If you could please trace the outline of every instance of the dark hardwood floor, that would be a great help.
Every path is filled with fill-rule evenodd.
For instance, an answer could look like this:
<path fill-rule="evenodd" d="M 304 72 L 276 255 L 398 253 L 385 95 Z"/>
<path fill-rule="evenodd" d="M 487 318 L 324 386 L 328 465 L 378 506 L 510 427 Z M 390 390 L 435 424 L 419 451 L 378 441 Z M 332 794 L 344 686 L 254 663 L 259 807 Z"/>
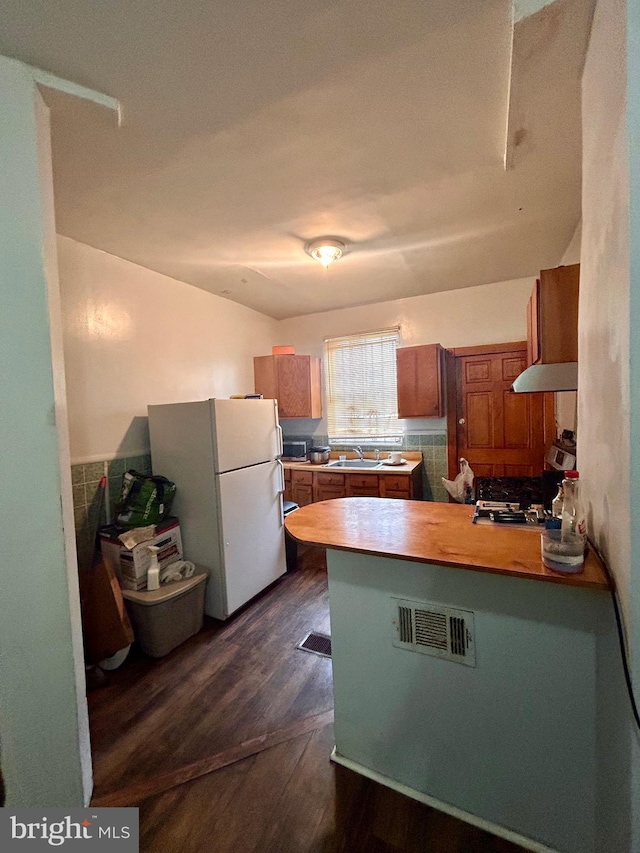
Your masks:
<path fill-rule="evenodd" d="M 127 805 L 140 807 L 141 853 L 348 853 L 424 853 L 518 853 L 518 847 L 385 788 L 329 761 L 333 745 L 331 661 L 295 648 L 310 629 L 330 634 L 325 554 L 317 549 L 301 550 L 299 567 L 246 609 L 225 624 L 208 620 L 202 632 L 162 659 L 154 661 L 134 651 L 120 669 L 109 674 L 108 685 L 89 694 L 95 784 L 93 804 L 97 806 Z"/>

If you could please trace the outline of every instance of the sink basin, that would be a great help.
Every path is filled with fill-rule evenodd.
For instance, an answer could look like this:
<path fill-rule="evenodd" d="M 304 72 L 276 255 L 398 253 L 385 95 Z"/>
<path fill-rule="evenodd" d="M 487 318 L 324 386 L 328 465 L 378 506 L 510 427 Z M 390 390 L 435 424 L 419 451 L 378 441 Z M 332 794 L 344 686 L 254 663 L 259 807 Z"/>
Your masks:
<path fill-rule="evenodd" d="M 326 467 L 335 467 L 359 469 L 368 468 L 378 468 L 382 467 L 382 462 L 374 460 L 364 459 L 365 460 L 357 459 L 353 459 L 349 460 L 338 460 L 328 463 Z"/>

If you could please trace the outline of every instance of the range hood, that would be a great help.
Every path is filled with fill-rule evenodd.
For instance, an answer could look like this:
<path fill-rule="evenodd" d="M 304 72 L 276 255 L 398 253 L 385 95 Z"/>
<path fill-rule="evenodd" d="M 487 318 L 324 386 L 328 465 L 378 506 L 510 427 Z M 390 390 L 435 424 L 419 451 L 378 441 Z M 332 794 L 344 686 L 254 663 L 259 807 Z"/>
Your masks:
<path fill-rule="evenodd" d="M 519 393 L 563 391 L 577 390 L 578 366 L 577 362 L 560 363 L 533 365 L 521 373 L 513 382 L 512 390 Z"/>

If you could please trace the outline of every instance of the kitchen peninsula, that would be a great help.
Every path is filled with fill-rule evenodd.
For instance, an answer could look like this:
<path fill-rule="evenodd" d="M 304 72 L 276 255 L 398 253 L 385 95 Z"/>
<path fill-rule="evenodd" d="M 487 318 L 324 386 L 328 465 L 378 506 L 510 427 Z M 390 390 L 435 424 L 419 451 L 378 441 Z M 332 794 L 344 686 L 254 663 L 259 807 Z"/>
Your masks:
<path fill-rule="evenodd" d="M 335 702 L 335 761 L 534 851 L 595 852 L 601 756 L 606 747 L 607 716 L 602 702 L 603 680 L 619 669 L 606 572 L 596 555 L 590 551 L 583 574 L 561 576 L 541 566 L 539 531 L 471 524 L 472 506 L 362 498 L 347 498 L 312 504 L 291 514 L 285 523 L 290 534 L 299 541 L 327 547 Z"/>

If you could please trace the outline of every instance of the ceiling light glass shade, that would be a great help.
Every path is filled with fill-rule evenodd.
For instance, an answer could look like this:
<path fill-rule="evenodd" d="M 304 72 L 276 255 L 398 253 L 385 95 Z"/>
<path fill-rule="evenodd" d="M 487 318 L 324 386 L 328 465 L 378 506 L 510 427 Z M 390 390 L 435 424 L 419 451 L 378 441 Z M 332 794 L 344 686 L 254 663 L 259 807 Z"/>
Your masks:
<path fill-rule="evenodd" d="M 317 260 L 326 268 L 332 263 L 340 258 L 346 250 L 346 245 L 341 241 L 330 238 L 322 238 L 307 244 L 306 249 L 307 253 Z"/>

